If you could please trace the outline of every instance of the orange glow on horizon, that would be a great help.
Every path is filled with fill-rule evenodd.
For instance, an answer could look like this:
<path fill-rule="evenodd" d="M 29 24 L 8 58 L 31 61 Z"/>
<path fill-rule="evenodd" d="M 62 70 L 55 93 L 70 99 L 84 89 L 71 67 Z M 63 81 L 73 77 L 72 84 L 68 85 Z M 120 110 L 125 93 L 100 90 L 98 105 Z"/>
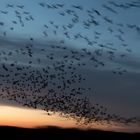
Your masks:
<path fill-rule="evenodd" d="M 76 121 L 72 120 L 74 119 L 67 118 L 69 119 L 59 116 L 59 114 L 57 113 L 53 115 L 47 115 L 47 113 L 45 111 L 41 110 L 37 110 L 33 109 L 23 108 L 12 106 L 10 106 L 0 105 L 0 126 L 15 126 L 20 127 L 31 128 L 47 126 L 55 126 L 67 128 L 73 127 L 76 128 L 83 128 L 81 129 L 90 128 L 87 126 L 82 125 L 80 126 L 76 125 Z M 131 126 L 126 128 L 127 127 L 121 126 L 111 126 L 99 124 L 94 123 L 93 127 L 89 127 L 92 128 L 104 130 L 122 131 L 128 131 L 130 132 L 135 131 L 139 132 L 139 128 L 131 128 Z"/>
<path fill-rule="evenodd" d="M 10 106 L 0 106 L 0 125 L 14 126 L 23 127 L 31 128 L 35 127 L 40 126 L 54 125 L 64 127 L 74 127 L 77 125 L 74 125 L 74 121 L 70 120 L 66 122 L 66 118 L 61 118 L 57 113 L 54 115 L 47 115 L 47 113 L 45 111 L 41 110 L 30 109 L 26 108 L 22 108 Z"/>

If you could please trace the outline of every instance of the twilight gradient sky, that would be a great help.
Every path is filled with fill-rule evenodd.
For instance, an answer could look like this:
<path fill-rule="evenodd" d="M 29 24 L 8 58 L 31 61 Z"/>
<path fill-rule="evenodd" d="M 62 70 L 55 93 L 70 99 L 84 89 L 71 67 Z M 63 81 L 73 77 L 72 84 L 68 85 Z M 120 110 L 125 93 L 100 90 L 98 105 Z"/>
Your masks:
<path fill-rule="evenodd" d="M 126 118 L 136 117 L 138 121 L 130 126 L 124 126 L 123 131 L 127 131 L 131 127 L 131 131 L 137 131 L 140 127 L 140 49 L 140 0 L 81 0 L 35 0 L 31 1 L 27 0 L 0 0 L 0 67 L 1 75 L 10 75 L 9 77 L 3 76 L 0 77 L 0 90 L 1 94 L 0 101 L 1 105 L 9 106 L 13 105 L 17 107 L 22 106 L 21 101 L 17 102 L 9 99 L 13 94 L 15 90 L 17 94 L 20 94 L 20 88 L 18 89 L 13 89 L 12 83 L 13 79 L 22 80 L 21 77 L 14 77 L 14 73 L 10 73 L 3 68 L 3 63 L 10 70 L 9 64 L 13 63 L 20 67 L 25 66 L 25 67 L 30 66 L 32 70 L 42 71 L 42 68 L 48 66 L 53 67 L 53 64 L 56 60 L 63 61 L 63 55 L 70 55 L 71 50 L 78 52 L 77 57 L 80 59 L 79 62 L 71 57 L 68 57 L 67 64 L 70 64 L 73 60 L 73 64 L 76 68 L 75 73 L 80 74 L 87 80 L 70 85 L 71 88 L 81 87 L 85 89 L 83 95 L 80 97 L 87 97 L 91 103 L 95 104 L 97 103 L 103 107 L 107 108 L 107 112 Z M 32 88 L 32 83 L 29 81 L 24 81 L 25 85 L 24 93 L 28 95 L 32 95 L 32 91 L 28 90 L 28 86 Z M 61 44 L 62 40 L 65 42 L 61 45 L 68 48 L 68 51 L 55 49 L 50 47 L 52 45 Z M 24 47 L 31 44 L 33 45 L 31 50 L 33 54 L 32 58 L 28 57 Z M 53 53 L 54 60 L 46 60 L 46 52 L 49 54 Z M 44 95 L 48 88 L 44 89 L 40 92 L 35 94 L 37 98 L 40 95 Z M 54 83 L 62 84 L 61 79 L 60 81 L 56 78 Z M 90 61 L 94 54 L 96 58 L 96 62 Z M 56 87 L 50 83 L 50 88 L 55 89 L 59 93 Z M 79 5 L 84 9 L 78 9 L 72 5 Z M 65 89 L 66 94 L 69 94 L 69 89 Z M 66 79 L 69 79 L 70 75 L 66 74 Z M 24 5 L 23 9 L 17 6 L 20 5 Z M 55 4 L 65 4 L 62 7 Z M 86 66 L 82 66 L 78 63 L 84 63 Z M 11 91 L 8 95 L 6 94 L 7 90 Z M 56 73 L 53 69 L 50 73 Z M 29 70 L 23 71 L 28 74 Z M 45 49 L 46 51 L 40 51 L 40 49 Z M 4 122 L 0 115 L 1 122 Z M 25 56 L 20 54 L 25 52 Z M 11 51 L 13 55 L 8 55 Z M 38 105 L 38 109 L 43 108 Z M 53 125 L 57 124 L 54 120 Z M 104 128 L 106 123 L 101 127 Z M 78 54 L 82 54 L 79 58 Z M 37 60 L 40 60 L 39 65 Z M 38 113 L 41 114 L 40 109 Z M 46 120 L 46 124 L 51 124 L 47 122 Z M 91 87 L 90 91 L 87 90 Z M 42 118 L 39 114 L 38 117 Z M 14 71 L 15 69 L 10 68 Z M 112 125 L 113 127 L 118 128 Z"/>

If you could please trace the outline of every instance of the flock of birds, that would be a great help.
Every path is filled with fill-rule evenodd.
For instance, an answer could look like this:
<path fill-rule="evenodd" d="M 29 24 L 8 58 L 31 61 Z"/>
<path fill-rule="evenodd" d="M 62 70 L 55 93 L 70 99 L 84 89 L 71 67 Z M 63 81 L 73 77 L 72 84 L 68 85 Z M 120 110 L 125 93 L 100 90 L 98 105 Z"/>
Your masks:
<path fill-rule="evenodd" d="M 49 111 L 54 112 L 60 112 L 60 115 L 67 117 L 71 117 L 75 119 L 80 123 L 89 124 L 96 122 L 100 123 L 106 121 L 109 123 L 114 122 L 126 124 L 133 123 L 140 123 L 140 118 L 135 117 L 129 118 L 122 117 L 118 115 L 109 113 L 105 107 L 96 103 L 91 103 L 86 94 L 93 91 L 91 87 L 83 86 L 86 81 L 86 76 L 80 72 L 80 68 L 85 68 L 90 64 L 95 69 L 103 69 L 107 67 L 106 61 L 112 62 L 116 62 L 116 57 L 124 60 L 126 58 L 132 53 L 132 49 L 129 48 L 129 45 L 125 39 L 125 27 L 140 33 L 140 27 L 137 25 L 126 24 L 113 21 L 110 17 L 106 16 L 103 12 L 95 8 L 87 9 L 80 5 L 71 4 L 69 9 L 64 3 L 55 3 L 39 2 L 38 7 L 50 12 L 55 12 L 55 16 L 59 18 L 70 18 L 67 22 L 61 25 L 52 20 L 42 25 L 43 31 L 41 31 L 41 37 L 49 40 L 50 33 L 57 37 L 63 37 L 59 41 L 43 44 L 38 41 L 32 36 L 25 40 L 21 40 L 21 42 L 10 40 L 8 33 L 15 30 L 17 26 L 24 29 L 28 23 L 36 22 L 36 18 L 27 10 L 25 5 L 7 4 L 5 5 L 5 9 L 0 10 L 0 15 L 8 15 L 11 11 L 15 16 L 17 20 L 12 20 L 7 26 L 7 21 L 0 21 L 0 36 L 1 40 L 0 47 L 0 68 L 1 72 L 0 77 L 0 99 L 7 100 L 17 103 L 21 105 L 33 108 L 40 108 L 46 111 L 50 116 Z M 124 10 L 132 8 L 140 8 L 140 0 L 120 4 L 119 2 L 110 1 L 106 4 L 102 4 L 102 8 L 115 16 L 119 15 L 119 11 L 114 10 L 118 8 Z M 105 33 L 109 33 L 121 44 L 120 47 L 124 48 L 124 53 L 120 54 L 118 52 L 119 50 L 113 42 L 103 42 L 102 39 L 103 33 L 97 30 L 103 22 L 104 26 L 107 29 Z M 118 67 L 111 70 L 111 74 L 123 76 L 128 70 L 119 65 Z M 67 41 L 83 42 L 83 48 L 77 49 L 70 46 Z M 80 17 L 80 13 L 87 14 L 83 18 Z M 91 30 L 93 36 L 88 35 Z"/>

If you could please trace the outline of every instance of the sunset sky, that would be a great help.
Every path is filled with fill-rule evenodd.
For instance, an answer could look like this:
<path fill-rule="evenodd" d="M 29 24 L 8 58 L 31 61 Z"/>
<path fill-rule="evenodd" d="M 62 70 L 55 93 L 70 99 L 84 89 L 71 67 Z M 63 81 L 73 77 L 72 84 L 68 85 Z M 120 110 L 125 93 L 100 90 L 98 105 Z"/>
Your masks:
<path fill-rule="evenodd" d="M 45 111 L 39 110 L 30 109 L 26 108 L 11 106 L 1 105 L 0 108 L 0 125 L 5 126 L 14 126 L 26 128 L 33 128 L 42 127 L 53 126 L 57 126 L 65 128 L 76 128 L 85 129 L 89 129 L 93 128 L 94 129 L 114 131 L 125 132 L 139 132 L 139 127 L 134 125 L 133 128 L 130 126 L 119 125 L 113 126 L 112 125 L 95 123 L 94 126 L 78 125 L 76 125 L 76 121 L 75 121 L 72 119 L 68 119 L 64 117 L 60 117 L 58 113 L 57 113 L 54 115 L 47 115 Z"/>
<path fill-rule="evenodd" d="M 87 0 L 35 0 L 31 1 L 27 0 L 1 0 L 0 3 L 0 125 L 27 127 L 45 126 L 49 125 L 65 127 L 92 128 L 107 130 L 136 132 L 140 130 L 140 53 L 140 1 L 138 0 Z M 77 125 L 76 117 L 82 119 L 92 120 L 90 123 L 85 125 L 80 123 Z M 53 115 L 47 115 L 48 110 L 56 113 Z M 64 117 L 60 116 L 62 112 Z"/>

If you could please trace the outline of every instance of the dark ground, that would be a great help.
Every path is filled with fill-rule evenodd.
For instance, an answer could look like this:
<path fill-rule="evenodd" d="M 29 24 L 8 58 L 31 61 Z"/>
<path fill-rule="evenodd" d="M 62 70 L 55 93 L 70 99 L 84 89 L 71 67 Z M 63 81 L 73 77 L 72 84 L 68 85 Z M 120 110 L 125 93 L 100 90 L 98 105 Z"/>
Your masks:
<path fill-rule="evenodd" d="M 127 133 L 109 132 L 105 131 L 93 130 L 81 130 L 72 128 L 70 129 L 64 129 L 62 128 L 49 126 L 48 128 L 27 129 L 24 128 L 10 127 L 1 126 L 0 129 L 0 136 L 1 134 L 0 140 L 4 139 L 4 140 L 8 138 L 9 139 L 13 139 L 11 140 L 18 139 L 18 140 L 22 139 L 26 140 L 27 139 L 40 139 L 38 140 L 45 139 L 50 140 L 54 139 L 67 140 L 89 140 L 93 139 L 95 140 L 100 139 L 100 138 L 105 140 L 112 139 L 118 139 L 118 140 L 122 139 L 126 140 L 130 139 L 135 140 L 135 139 L 140 140 L 140 133 L 132 133 L 134 134 Z"/>

